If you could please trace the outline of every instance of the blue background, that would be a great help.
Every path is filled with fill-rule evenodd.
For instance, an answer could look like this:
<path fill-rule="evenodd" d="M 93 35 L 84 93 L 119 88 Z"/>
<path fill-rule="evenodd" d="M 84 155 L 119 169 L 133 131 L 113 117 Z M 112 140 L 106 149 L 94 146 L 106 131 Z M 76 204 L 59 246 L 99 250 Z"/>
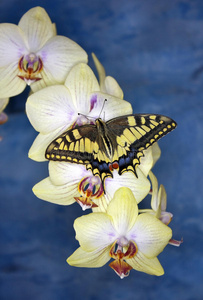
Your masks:
<path fill-rule="evenodd" d="M 75 268 L 66 264 L 65 260 L 78 246 L 72 225 L 75 218 L 81 215 L 81 210 L 77 204 L 65 207 L 45 202 L 35 197 L 31 189 L 36 183 L 48 176 L 47 163 L 38 163 L 28 159 L 27 154 L 36 134 L 26 117 L 24 110 L 28 91 L 12 99 L 7 109 L 9 121 L 0 128 L 0 135 L 4 137 L 0 145 L 0 232 L 1 236 L 0 255 L 0 300 L 43 300 L 86 299 L 90 300 L 117 299 L 165 299 L 198 300 L 203 299 L 203 258 L 202 249 L 203 245 L 202 198 L 202 160 L 203 78 L 203 0 L 192 0 L 172 1 L 154 0 L 112 0 L 98 1 L 84 0 L 64 1 L 60 0 L 28 1 L 0 1 L 0 22 L 8 22 L 17 24 L 21 16 L 32 7 L 39 5 L 44 7 L 57 27 L 58 34 L 67 36 L 82 46 L 89 55 L 94 52 L 105 67 L 107 74 L 116 78 L 124 91 L 125 99 L 132 103 L 134 112 L 160 113 L 172 117 L 178 124 L 178 128 L 159 142 L 163 154 L 154 169 L 160 183 L 164 184 L 168 197 L 168 210 L 175 215 L 171 225 L 175 240 L 184 237 L 184 242 L 179 249 L 168 245 L 159 258 L 165 270 L 165 276 L 157 277 L 133 271 L 128 278 L 121 280 L 107 265 L 99 269 L 89 269 Z M 94 66 L 90 56 L 90 66 Z"/>

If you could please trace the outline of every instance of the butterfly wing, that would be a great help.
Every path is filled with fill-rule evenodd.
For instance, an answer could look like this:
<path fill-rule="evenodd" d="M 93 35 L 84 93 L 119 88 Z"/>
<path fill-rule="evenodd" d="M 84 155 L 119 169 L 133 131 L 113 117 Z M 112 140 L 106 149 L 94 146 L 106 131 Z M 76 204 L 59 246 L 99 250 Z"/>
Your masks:
<path fill-rule="evenodd" d="M 48 160 L 59 161 L 64 161 L 73 163 L 82 164 L 86 165 L 86 169 L 92 171 L 93 175 L 99 175 L 103 182 L 105 177 L 111 176 L 112 178 L 112 174 L 109 169 L 106 154 L 105 156 L 106 151 L 105 146 L 102 141 L 102 138 L 99 134 L 96 125 L 88 124 L 86 125 L 78 126 L 65 132 L 58 137 L 53 141 L 49 145 L 46 150 L 45 156 Z"/>
<path fill-rule="evenodd" d="M 144 155 L 143 151 L 145 150 L 162 137 L 174 129 L 178 125 L 171 118 L 164 116 L 160 115 L 144 114 L 138 114 L 134 115 L 129 115 L 112 119 L 107 122 L 106 125 L 109 131 L 116 136 L 116 145 L 114 153 L 113 162 L 116 161 L 119 167 L 118 171 L 120 175 L 126 171 L 133 171 L 136 175 L 136 166 L 140 164 L 140 159 Z"/>
<path fill-rule="evenodd" d="M 106 130 L 98 130 L 98 126 L 90 124 L 76 127 L 67 131 L 54 140 L 47 148 L 45 156 L 47 159 L 57 161 L 64 161 L 86 165 L 87 170 L 91 170 L 93 175 L 99 175 L 103 183 L 106 177 L 112 177 L 113 168 L 118 168 L 118 172 L 120 175 L 127 171 L 131 171 L 136 174 L 136 167 L 140 162 L 141 157 L 144 156 L 143 151 L 159 140 L 162 137 L 171 131 L 176 128 L 176 123 L 171 119 L 162 115 L 140 114 L 135 115 L 129 115 L 116 118 L 109 120 L 108 122 L 98 121 Z"/>
<path fill-rule="evenodd" d="M 53 141 L 49 145 L 46 150 L 45 156 L 48 160 L 59 161 L 65 161 L 80 164 L 88 164 L 92 160 L 94 153 L 98 149 L 96 141 L 97 135 L 97 129 L 95 125 L 87 124 L 67 131 L 62 134 Z"/>

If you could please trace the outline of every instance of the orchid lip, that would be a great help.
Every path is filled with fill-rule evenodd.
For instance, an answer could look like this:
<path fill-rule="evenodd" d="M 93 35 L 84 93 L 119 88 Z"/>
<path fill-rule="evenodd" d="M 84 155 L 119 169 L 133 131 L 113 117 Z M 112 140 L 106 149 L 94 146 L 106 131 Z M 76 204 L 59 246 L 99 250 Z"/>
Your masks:
<path fill-rule="evenodd" d="M 99 177 L 97 176 L 87 176 L 89 177 L 84 177 L 80 182 L 78 186 L 78 189 L 81 195 L 84 196 L 84 195 L 88 197 L 95 198 L 95 199 L 100 198 L 103 194 L 104 192 L 102 183 Z"/>
<path fill-rule="evenodd" d="M 21 79 L 25 81 L 27 85 L 29 85 L 36 81 L 43 79 L 37 76 L 42 70 L 43 68 L 43 63 L 40 57 L 38 56 L 34 53 L 29 53 L 31 54 L 23 55 L 20 59 L 18 65 L 19 71 L 20 69 L 20 74 L 17 76 Z"/>
<path fill-rule="evenodd" d="M 74 198 L 78 204 L 82 207 L 83 210 L 85 210 L 89 208 L 97 207 L 99 206 L 92 201 L 95 199 L 96 199 L 100 198 L 103 194 L 104 193 L 103 186 L 99 177 L 97 176 L 86 176 L 88 177 L 84 177 L 80 182 L 78 186 L 78 190 L 81 195 L 80 197 L 74 197 Z"/>
<path fill-rule="evenodd" d="M 121 238 L 115 241 L 110 250 L 109 255 L 116 260 L 112 261 L 109 265 L 116 273 L 121 279 L 128 276 L 130 272 L 131 269 L 134 269 L 124 260 L 131 258 L 133 258 L 136 254 L 138 250 L 137 246 L 134 241 L 128 241 L 127 238 L 126 238 L 122 236 Z M 123 246 L 128 249 L 124 252 Z"/>

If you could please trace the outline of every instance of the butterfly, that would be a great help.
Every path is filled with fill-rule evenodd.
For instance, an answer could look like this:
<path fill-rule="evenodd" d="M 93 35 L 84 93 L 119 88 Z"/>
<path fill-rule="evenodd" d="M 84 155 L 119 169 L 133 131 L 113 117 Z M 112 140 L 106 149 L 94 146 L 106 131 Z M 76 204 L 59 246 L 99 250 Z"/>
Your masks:
<path fill-rule="evenodd" d="M 143 151 L 148 148 L 162 137 L 177 127 L 177 123 L 170 118 L 162 115 L 150 114 L 133 114 L 114 118 L 106 122 L 105 122 L 100 118 L 96 119 L 95 124 L 88 124 L 75 127 L 66 131 L 50 143 L 46 150 L 45 156 L 48 160 L 59 161 L 63 161 L 86 165 L 86 169 L 92 171 L 93 175 L 100 176 L 103 184 L 106 177 L 113 177 L 113 172 L 115 168 L 120 175 L 127 171 L 131 171 L 137 176 L 136 171 L 136 167 L 140 164 L 140 160 L 144 155 Z"/>

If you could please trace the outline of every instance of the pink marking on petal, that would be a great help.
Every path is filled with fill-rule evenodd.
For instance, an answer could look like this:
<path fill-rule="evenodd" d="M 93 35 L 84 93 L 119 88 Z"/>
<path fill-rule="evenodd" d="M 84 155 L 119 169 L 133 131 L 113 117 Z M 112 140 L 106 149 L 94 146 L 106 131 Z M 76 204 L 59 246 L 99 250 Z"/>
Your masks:
<path fill-rule="evenodd" d="M 95 105 L 96 102 L 97 104 L 97 95 L 93 95 L 91 99 L 90 100 L 90 112 L 91 112 Z"/>

